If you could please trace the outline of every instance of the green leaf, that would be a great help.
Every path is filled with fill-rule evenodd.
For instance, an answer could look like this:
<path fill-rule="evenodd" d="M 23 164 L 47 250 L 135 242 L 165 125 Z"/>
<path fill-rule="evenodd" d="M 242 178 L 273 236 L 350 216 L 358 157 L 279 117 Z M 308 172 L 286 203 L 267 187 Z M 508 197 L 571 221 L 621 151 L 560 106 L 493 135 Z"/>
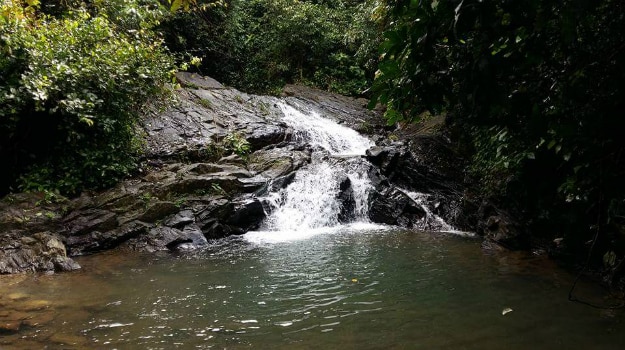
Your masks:
<path fill-rule="evenodd" d="M 547 146 L 547 147 L 549 150 L 553 148 L 556 144 L 556 141 L 555 140 L 551 140 Z"/>
<path fill-rule="evenodd" d="M 378 67 L 379 69 L 386 77 L 391 79 L 397 77 L 400 73 L 401 72 L 399 66 L 397 62 L 393 60 L 394 61 L 386 61 L 380 62 Z"/>
<path fill-rule="evenodd" d="M 183 4 L 183 0 L 175 0 L 171 1 L 171 6 L 170 11 L 172 12 L 176 12 Z"/>
<path fill-rule="evenodd" d="M 393 125 L 402 120 L 403 119 L 401 113 L 392 108 L 388 108 L 384 115 L 384 116 L 387 120 L 387 124 L 389 125 Z"/>

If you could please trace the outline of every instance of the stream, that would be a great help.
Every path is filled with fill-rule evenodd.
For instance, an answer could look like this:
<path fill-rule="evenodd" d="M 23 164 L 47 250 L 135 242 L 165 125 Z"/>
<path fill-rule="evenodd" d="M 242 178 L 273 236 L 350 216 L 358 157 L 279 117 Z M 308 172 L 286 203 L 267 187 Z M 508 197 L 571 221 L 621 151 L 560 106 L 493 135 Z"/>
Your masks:
<path fill-rule="evenodd" d="M 288 186 L 261 197 L 267 216 L 258 231 L 209 242 L 206 249 L 176 254 L 168 253 L 145 254 L 117 251 L 76 258 L 83 270 L 66 274 L 0 276 L 0 311 L 23 321 L 18 332 L 0 334 L 0 349 L 430 349 L 622 349 L 625 345 L 625 316 L 622 310 L 600 310 L 567 301 L 567 292 L 575 278 L 540 255 L 480 250 L 481 240 L 456 230 L 428 210 L 427 195 L 403 190 L 427 214 L 423 219 L 424 230 L 407 230 L 368 222 L 368 197 L 374 189 L 366 169 L 372 168 L 361 155 L 374 143 L 354 131 L 309 111 L 282 103 L 285 123 L 295 131 L 295 140 L 312 148 L 311 163 L 299 171 Z M 611 302 L 597 285 L 581 282 L 575 292 L 579 297 L 599 303 Z"/>
<path fill-rule="evenodd" d="M 81 272 L 53 275 L 3 276 L 1 280 L 4 310 L 11 306 L 10 298 L 23 298 L 43 307 L 32 312 L 33 318 L 48 322 L 0 339 L 1 349 L 88 349 L 336 349 L 622 349 L 625 344 L 625 318 L 622 311 L 597 310 L 567 301 L 567 291 L 575 277 L 559 269 L 545 258 L 522 253 L 486 254 L 481 250 L 479 240 L 455 235 L 371 227 L 346 226 L 291 240 L 263 240 L 254 234 L 212 242 L 208 250 L 191 255 L 107 253 L 77 259 L 83 267 Z M 604 293 L 593 285 L 581 283 L 575 294 L 599 302 Z M 506 308 L 514 310 L 502 315 Z"/>

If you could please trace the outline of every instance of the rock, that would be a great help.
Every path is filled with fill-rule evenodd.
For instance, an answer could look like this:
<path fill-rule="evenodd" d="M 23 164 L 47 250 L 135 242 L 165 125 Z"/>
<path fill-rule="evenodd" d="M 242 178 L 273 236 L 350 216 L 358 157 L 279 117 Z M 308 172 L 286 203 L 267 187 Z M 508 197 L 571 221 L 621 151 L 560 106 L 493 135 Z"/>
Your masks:
<path fill-rule="evenodd" d="M 162 226 L 153 228 L 145 235 L 133 239 L 127 242 L 125 246 L 138 251 L 145 251 L 150 252 L 168 250 L 176 251 L 181 250 L 189 250 L 201 248 L 208 243 L 198 226 L 194 224 L 186 225 L 182 230 L 174 228 Z"/>
<path fill-rule="evenodd" d="M 161 220 L 179 211 L 179 207 L 172 202 L 166 201 L 157 201 L 157 202 L 150 204 L 145 212 L 136 219 L 137 220 L 143 222 L 151 223 L 156 221 Z"/>
<path fill-rule="evenodd" d="M 199 201 L 193 204 L 193 209 L 195 213 L 196 222 L 202 231 L 206 234 L 208 226 L 213 227 L 216 221 L 221 220 L 230 216 L 234 209 L 234 204 L 226 198 L 219 196 L 215 197 L 209 197 L 201 201 Z M 212 239 L 216 237 L 208 237 Z"/>
<path fill-rule="evenodd" d="M 186 251 L 198 249 L 204 247 L 208 244 L 207 239 L 197 225 L 189 225 L 184 228 L 181 236 L 177 239 L 165 245 L 169 250 Z"/>
<path fill-rule="evenodd" d="M 267 186 L 268 180 L 261 176 L 257 176 L 250 178 L 243 178 L 238 180 L 241 184 L 240 193 L 256 193 Z"/>
<path fill-rule="evenodd" d="M 250 123 L 246 128 L 246 140 L 249 142 L 252 149 L 257 150 L 267 146 L 291 140 L 292 136 L 285 125 L 273 125 L 265 123 Z"/>
<path fill-rule="evenodd" d="M 295 170 L 287 175 L 278 177 L 269 182 L 267 187 L 263 193 L 263 194 L 270 191 L 276 191 L 287 187 L 288 185 L 292 183 L 295 178 L 296 174 Z"/>
<path fill-rule="evenodd" d="M 65 218 L 64 222 L 68 230 L 68 234 L 72 236 L 77 236 L 94 231 L 105 231 L 114 229 L 117 225 L 117 218 L 114 212 L 106 210 L 91 208 L 92 209 L 80 210 L 71 213 Z"/>
<path fill-rule="evenodd" d="M 16 306 L 15 305 L 16 310 L 26 312 L 30 312 L 43 310 L 48 308 L 51 306 L 51 302 L 46 300 L 29 300 L 21 302 Z"/>
<path fill-rule="evenodd" d="M 239 201 L 234 203 L 234 208 L 232 214 L 224 221 L 232 228 L 231 232 L 244 233 L 250 230 L 258 228 L 261 222 L 265 217 L 265 213 L 262 205 L 259 200 L 254 198 L 255 199 L 248 199 Z"/>
<path fill-rule="evenodd" d="M 223 224 L 216 220 L 211 220 L 205 224 L 202 230 L 204 234 L 207 239 L 218 239 L 226 237 L 232 235 L 237 234 L 241 234 L 241 232 L 237 230 L 233 230 L 233 227 Z"/>
<path fill-rule="evenodd" d="M 224 89 L 225 87 L 215 79 L 208 77 L 199 75 L 195 73 L 192 73 L 181 71 L 175 73 L 176 78 L 181 85 L 185 87 L 193 88 L 210 89 Z"/>
<path fill-rule="evenodd" d="M 174 228 L 181 228 L 191 223 L 195 222 L 195 216 L 191 210 L 182 210 L 176 214 L 165 221 L 163 225 Z"/>
<path fill-rule="evenodd" d="M 238 192 L 243 186 L 242 182 L 235 176 L 223 175 L 202 175 L 198 176 L 188 176 L 175 181 L 166 183 L 159 187 L 158 192 L 158 196 L 166 196 L 204 192 L 208 192 L 217 187 L 222 190 L 228 192 Z"/>
<path fill-rule="evenodd" d="M 375 188 L 383 188 L 392 185 L 409 191 L 427 194 L 432 200 L 433 205 L 430 209 L 447 223 L 460 230 L 475 231 L 475 221 L 471 217 L 472 208 L 465 203 L 463 177 L 464 163 L 460 156 L 453 150 L 444 136 L 436 133 L 432 134 L 411 130 L 415 127 L 410 126 L 399 132 L 405 139 L 401 142 L 391 142 L 385 141 L 382 145 L 370 148 L 366 153 L 366 158 L 379 169 L 379 174 L 369 173 Z"/>
<path fill-rule="evenodd" d="M 9 233 L 5 234 L 0 237 L 0 266 L 0 273 L 4 274 L 24 272 L 45 271 L 69 271 L 78 269 L 81 267 L 67 256 L 66 250 L 59 236 L 46 232 L 40 232 L 24 239 L 20 233 Z M 8 244 L 3 244 L 6 242 L 11 242 Z"/>
<path fill-rule="evenodd" d="M 27 327 L 39 327 L 43 325 L 47 324 L 53 321 L 55 317 L 54 312 L 50 311 L 46 312 L 39 311 L 31 314 L 28 318 L 22 321 L 22 324 Z"/>
<path fill-rule="evenodd" d="M 6 296 L 6 297 L 12 301 L 14 302 L 17 301 L 21 301 L 26 300 L 30 297 L 28 295 L 21 293 L 11 293 Z"/>
<path fill-rule="evenodd" d="M 224 164 L 235 165 L 243 167 L 247 164 L 247 159 L 242 158 L 240 155 L 236 154 L 230 154 L 232 155 L 225 156 L 220 158 L 217 162 L 219 164 Z"/>
<path fill-rule="evenodd" d="M 70 348 L 68 349 L 77 348 L 81 349 L 89 348 L 89 339 L 85 337 L 67 334 L 59 333 L 53 333 L 50 337 L 46 339 L 46 343 L 50 344 L 54 344 L 54 347 L 61 345 L 64 348 Z"/>
<path fill-rule="evenodd" d="M 418 228 L 420 223 L 425 218 L 426 214 L 423 208 L 413 201 L 408 195 L 392 187 L 384 189 L 380 192 L 374 192 L 370 207 L 369 218 L 374 222 L 401 226 L 411 228 Z"/>
<path fill-rule="evenodd" d="M 249 169 L 268 179 L 275 179 L 287 175 L 309 163 L 311 155 L 310 150 L 298 150 L 291 147 L 275 148 L 260 150 L 253 153 L 250 157 L 248 168 Z"/>
<path fill-rule="evenodd" d="M 22 326 L 22 321 L 20 320 L 0 320 L 0 335 L 7 334 L 18 333 L 20 329 Z"/>
<path fill-rule="evenodd" d="M 516 222 L 506 211 L 502 210 L 487 202 L 483 202 L 479 209 L 478 214 L 479 221 L 477 229 L 479 234 L 509 249 L 517 250 L 518 249 L 525 249 L 529 248 L 530 244 L 528 240 L 529 235 L 526 235 L 521 228 L 521 225 Z"/>
<path fill-rule="evenodd" d="M 340 205 L 340 211 L 338 215 L 338 219 L 340 223 L 346 223 L 353 219 L 355 215 L 355 208 L 356 204 L 355 200 L 352 186 L 351 181 L 349 177 L 345 176 L 339 185 L 339 193 L 338 198 Z"/>
<path fill-rule="evenodd" d="M 144 234 L 148 231 L 149 225 L 145 223 L 137 221 L 132 221 L 116 229 L 104 232 L 95 231 L 81 236 L 71 236 L 66 239 L 68 248 L 72 256 L 86 254 L 114 248 L 126 241 Z"/>
<path fill-rule="evenodd" d="M 248 178 L 254 176 L 249 171 L 239 166 L 226 164 L 195 163 L 190 165 L 181 167 L 177 172 L 183 174 L 188 173 L 196 175 L 210 175 L 215 177 L 224 176 L 231 176 L 237 178 Z"/>
<path fill-rule="evenodd" d="M 253 151 L 271 144 L 288 140 L 290 135 L 285 125 L 279 121 L 281 112 L 271 97 L 248 95 L 233 89 L 204 86 L 204 80 L 188 79 L 192 80 L 186 89 L 178 90 L 181 104 L 159 115 L 148 116 L 144 123 L 147 145 L 147 157 L 153 159 L 170 159 L 181 158 L 205 160 L 216 155 L 211 153 L 211 149 L 219 148 L 219 142 L 230 134 L 241 134 L 250 144 Z"/>
<path fill-rule="evenodd" d="M 397 147 L 388 147 L 374 146 L 366 151 L 366 157 L 372 164 L 377 166 L 380 170 L 383 175 L 387 176 L 396 170 L 397 165 L 399 158 L 401 154 Z"/>

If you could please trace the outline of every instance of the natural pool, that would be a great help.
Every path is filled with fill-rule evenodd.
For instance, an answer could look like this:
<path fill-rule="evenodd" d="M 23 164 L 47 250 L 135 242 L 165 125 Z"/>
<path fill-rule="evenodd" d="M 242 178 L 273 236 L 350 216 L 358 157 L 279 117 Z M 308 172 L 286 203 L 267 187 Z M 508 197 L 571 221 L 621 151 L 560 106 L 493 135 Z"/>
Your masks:
<path fill-rule="evenodd" d="M 529 254 L 483 252 L 480 240 L 454 235 L 379 228 L 359 228 L 341 227 L 290 240 L 288 236 L 256 233 L 214 242 L 208 250 L 187 255 L 108 253 L 77 259 L 84 269 L 80 272 L 52 275 L 3 276 L 0 280 L 0 312 L 22 312 L 30 321 L 16 334 L 0 334 L 0 348 L 9 349 L 223 349 L 623 349 L 625 345 L 625 311 L 602 311 L 567 301 L 567 294 L 574 277 L 543 258 Z M 605 293 L 592 284 L 581 284 L 575 294 L 600 302 Z M 502 315 L 507 307 L 514 311 Z"/>

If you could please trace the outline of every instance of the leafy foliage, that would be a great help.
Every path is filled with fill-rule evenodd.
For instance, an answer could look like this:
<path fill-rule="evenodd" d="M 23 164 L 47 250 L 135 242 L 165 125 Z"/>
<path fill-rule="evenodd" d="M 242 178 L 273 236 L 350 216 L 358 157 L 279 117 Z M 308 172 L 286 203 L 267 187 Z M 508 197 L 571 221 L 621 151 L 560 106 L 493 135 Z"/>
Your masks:
<path fill-rule="evenodd" d="M 265 0 L 231 0 L 221 2 L 220 5 L 189 12 L 180 12 L 161 26 L 171 49 L 181 52 L 188 52 L 204 57 L 202 70 L 222 81 L 248 91 L 260 92 L 277 91 L 286 83 L 300 82 L 335 91 L 351 94 L 361 94 L 372 77 L 377 31 L 366 11 L 372 6 L 370 1 L 343 0 L 321 1 Z"/>
<path fill-rule="evenodd" d="M 245 137 L 239 133 L 234 132 L 229 134 L 223 139 L 222 143 L 225 150 L 232 152 L 237 155 L 246 160 L 251 150 L 251 145 Z"/>
<path fill-rule="evenodd" d="M 0 9 L 0 74 L 3 78 L 0 82 L 0 160 L 5 166 L 1 184 L 18 184 L 21 190 L 36 190 L 53 189 L 72 194 L 86 187 L 95 188 L 109 185 L 131 172 L 136 165 L 140 143 L 136 136 L 135 124 L 143 107 L 155 96 L 163 95 L 165 83 L 171 80 L 172 59 L 163 48 L 160 40 L 149 28 L 157 21 L 155 13 L 133 1 L 108 1 L 109 6 L 96 13 L 94 9 L 78 8 L 56 16 L 49 15 L 32 6 L 27 6 L 19 1 L 3 2 Z M 111 16 L 122 12 L 126 14 L 123 19 Z"/>
<path fill-rule="evenodd" d="M 618 0 L 512 1 L 465 0 L 439 1 L 387 0 L 382 7 L 389 17 L 385 40 L 380 49 L 382 56 L 372 92 L 372 102 L 386 105 L 389 124 L 404 120 L 414 120 L 424 111 L 447 111 L 462 128 L 474 149 L 473 174 L 491 194 L 514 199 L 521 211 L 535 226 L 569 238 L 569 244 L 581 246 L 589 237 L 589 226 L 598 224 L 605 230 L 605 242 L 617 242 L 620 235 L 614 225 L 622 219 L 609 212 L 625 199 L 625 164 L 622 158 L 625 142 L 621 135 L 625 122 L 621 116 L 625 101 L 625 48 L 624 3 Z M 620 255 L 625 251 L 622 246 L 617 249 Z"/>

